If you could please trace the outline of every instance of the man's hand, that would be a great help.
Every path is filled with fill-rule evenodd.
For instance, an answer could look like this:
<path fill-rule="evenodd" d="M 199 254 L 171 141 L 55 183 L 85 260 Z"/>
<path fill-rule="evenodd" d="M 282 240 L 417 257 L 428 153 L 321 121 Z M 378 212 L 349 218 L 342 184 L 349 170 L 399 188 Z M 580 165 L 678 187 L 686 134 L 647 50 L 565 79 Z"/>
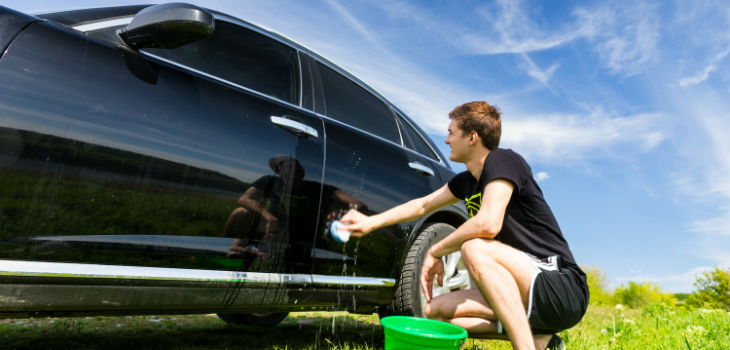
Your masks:
<path fill-rule="evenodd" d="M 343 225 L 339 227 L 339 230 L 346 231 L 350 231 L 351 237 L 362 237 L 366 235 L 371 232 L 375 228 L 371 222 L 371 217 L 368 216 L 361 213 L 355 209 L 351 209 L 339 220 Z"/>
<path fill-rule="evenodd" d="M 433 281 L 435 276 L 437 276 L 437 282 L 439 286 L 443 286 L 443 281 L 444 267 L 442 259 L 433 256 L 429 250 L 426 255 L 422 268 L 420 276 L 420 284 L 427 303 L 430 303 L 432 299 L 433 289 Z"/>

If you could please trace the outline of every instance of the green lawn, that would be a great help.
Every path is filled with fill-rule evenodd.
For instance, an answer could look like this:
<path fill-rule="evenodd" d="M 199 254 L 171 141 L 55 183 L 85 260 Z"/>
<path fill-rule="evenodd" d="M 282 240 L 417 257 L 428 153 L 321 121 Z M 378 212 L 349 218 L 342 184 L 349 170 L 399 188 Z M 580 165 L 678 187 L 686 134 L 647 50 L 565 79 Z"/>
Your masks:
<path fill-rule="evenodd" d="M 312 313 L 293 313 L 277 327 L 263 328 L 248 326 L 229 326 L 213 315 L 62 318 L 58 319 L 16 319 L 0 320 L 0 349 L 58 349 L 62 348 L 101 349 L 336 349 L 383 349 L 383 334 L 376 315 L 358 315 L 341 312 L 316 312 Z M 726 311 L 704 310 L 690 310 L 654 305 L 639 309 L 592 306 L 583 321 L 577 326 L 561 334 L 570 350 L 587 349 L 730 349 L 730 314 Z M 479 350 L 484 349 L 511 349 L 509 343 L 502 341 L 469 340 L 461 349 Z"/>

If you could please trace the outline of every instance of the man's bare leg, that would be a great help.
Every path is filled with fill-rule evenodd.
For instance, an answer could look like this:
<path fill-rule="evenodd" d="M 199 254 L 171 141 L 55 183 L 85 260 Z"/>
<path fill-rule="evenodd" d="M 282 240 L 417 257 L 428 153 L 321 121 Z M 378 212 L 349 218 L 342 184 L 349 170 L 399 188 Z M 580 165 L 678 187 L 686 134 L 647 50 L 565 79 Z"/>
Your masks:
<path fill-rule="evenodd" d="M 467 330 L 470 338 L 510 340 L 506 334 L 497 334 L 497 320 L 494 311 L 489 307 L 478 289 L 465 290 L 457 291 L 434 298 L 432 302 L 426 305 L 425 312 L 428 318 L 435 319 L 451 323 L 459 326 Z M 535 349 L 545 349 L 552 335 L 550 334 L 543 334 L 541 335 L 533 335 L 534 341 Z"/>
<path fill-rule="evenodd" d="M 454 324 L 466 329 L 470 337 L 475 338 L 504 339 L 508 339 L 506 334 L 497 334 L 497 319 L 493 310 L 487 305 L 478 289 L 470 289 L 451 292 L 451 293 L 434 298 L 431 303 L 427 304 L 425 309 L 425 313 L 428 318 L 440 320 Z"/>
<path fill-rule="evenodd" d="M 481 239 L 474 239 L 464 243 L 461 248 L 462 258 L 480 293 L 475 290 L 454 292 L 435 299 L 426 309 L 428 317 L 445 320 L 464 327 L 474 336 L 496 338 L 496 320 L 500 320 L 515 349 L 529 349 L 544 342 L 546 345 L 550 336 L 541 336 L 534 339 L 527 319 L 526 310 L 528 303 L 530 285 L 537 272 L 529 258 L 523 253 L 498 241 Z"/>

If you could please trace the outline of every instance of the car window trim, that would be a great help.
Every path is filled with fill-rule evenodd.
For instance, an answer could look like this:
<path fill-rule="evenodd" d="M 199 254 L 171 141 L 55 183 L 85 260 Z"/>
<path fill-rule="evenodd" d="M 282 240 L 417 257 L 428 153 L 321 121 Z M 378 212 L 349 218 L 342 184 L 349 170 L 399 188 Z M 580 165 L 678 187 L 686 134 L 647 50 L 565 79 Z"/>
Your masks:
<path fill-rule="evenodd" d="M 304 86 L 303 77 L 303 72 L 301 58 L 301 54 L 299 50 L 290 46 L 287 46 L 295 50 L 297 59 L 298 71 L 299 76 L 298 83 L 299 84 L 298 89 L 299 94 L 298 99 L 298 104 L 299 106 L 303 106 L 303 90 Z"/>
<path fill-rule="evenodd" d="M 253 89 L 245 86 L 220 77 L 180 63 L 154 54 L 144 51 L 139 52 L 144 56 L 193 73 L 200 76 L 243 90 L 244 92 L 252 94 L 256 96 L 281 103 L 294 108 L 310 111 L 292 103 L 273 96 L 268 95 Z"/>
<path fill-rule="evenodd" d="M 406 123 L 405 127 L 410 127 L 429 149 L 436 158 L 424 155 L 419 152 L 412 150 L 411 151 L 418 153 L 425 157 L 433 160 L 439 163 L 444 163 L 438 153 L 434 148 L 428 141 L 431 138 L 426 138 L 405 116 L 393 106 L 389 106 L 392 112 L 398 120 L 400 122 Z M 406 147 L 404 143 L 404 147 L 410 150 L 410 148 Z M 400 129 L 400 124 L 398 128 Z"/>
<path fill-rule="evenodd" d="M 82 32 L 87 32 L 104 29 L 112 27 L 125 25 L 130 24 L 134 16 L 126 16 L 124 17 L 100 20 L 102 21 L 87 22 L 83 24 L 78 24 L 71 27 L 73 29 Z"/>

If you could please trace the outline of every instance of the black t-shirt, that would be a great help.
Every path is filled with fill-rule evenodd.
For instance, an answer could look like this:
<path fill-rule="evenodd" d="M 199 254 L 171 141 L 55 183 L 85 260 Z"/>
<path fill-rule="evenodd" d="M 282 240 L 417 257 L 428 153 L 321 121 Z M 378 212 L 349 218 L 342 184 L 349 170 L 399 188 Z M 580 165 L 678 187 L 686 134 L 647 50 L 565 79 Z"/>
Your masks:
<path fill-rule="evenodd" d="M 485 161 L 479 181 L 474 178 L 471 173 L 467 171 L 457 174 L 447 185 L 454 196 L 465 200 L 468 213 L 472 217 L 477 213 L 481 205 L 483 192 L 487 184 L 496 179 L 503 179 L 510 182 L 515 186 L 505 213 L 502 229 L 495 239 L 541 259 L 556 255 L 560 257 L 561 268 L 567 268 L 584 275 L 577 265 L 566 241 L 550 208 L 547 204 L 539 187 L 533 177 L 531 169 L 523 157 L 509 149 L 498 148 L 491 151 Z"/>

